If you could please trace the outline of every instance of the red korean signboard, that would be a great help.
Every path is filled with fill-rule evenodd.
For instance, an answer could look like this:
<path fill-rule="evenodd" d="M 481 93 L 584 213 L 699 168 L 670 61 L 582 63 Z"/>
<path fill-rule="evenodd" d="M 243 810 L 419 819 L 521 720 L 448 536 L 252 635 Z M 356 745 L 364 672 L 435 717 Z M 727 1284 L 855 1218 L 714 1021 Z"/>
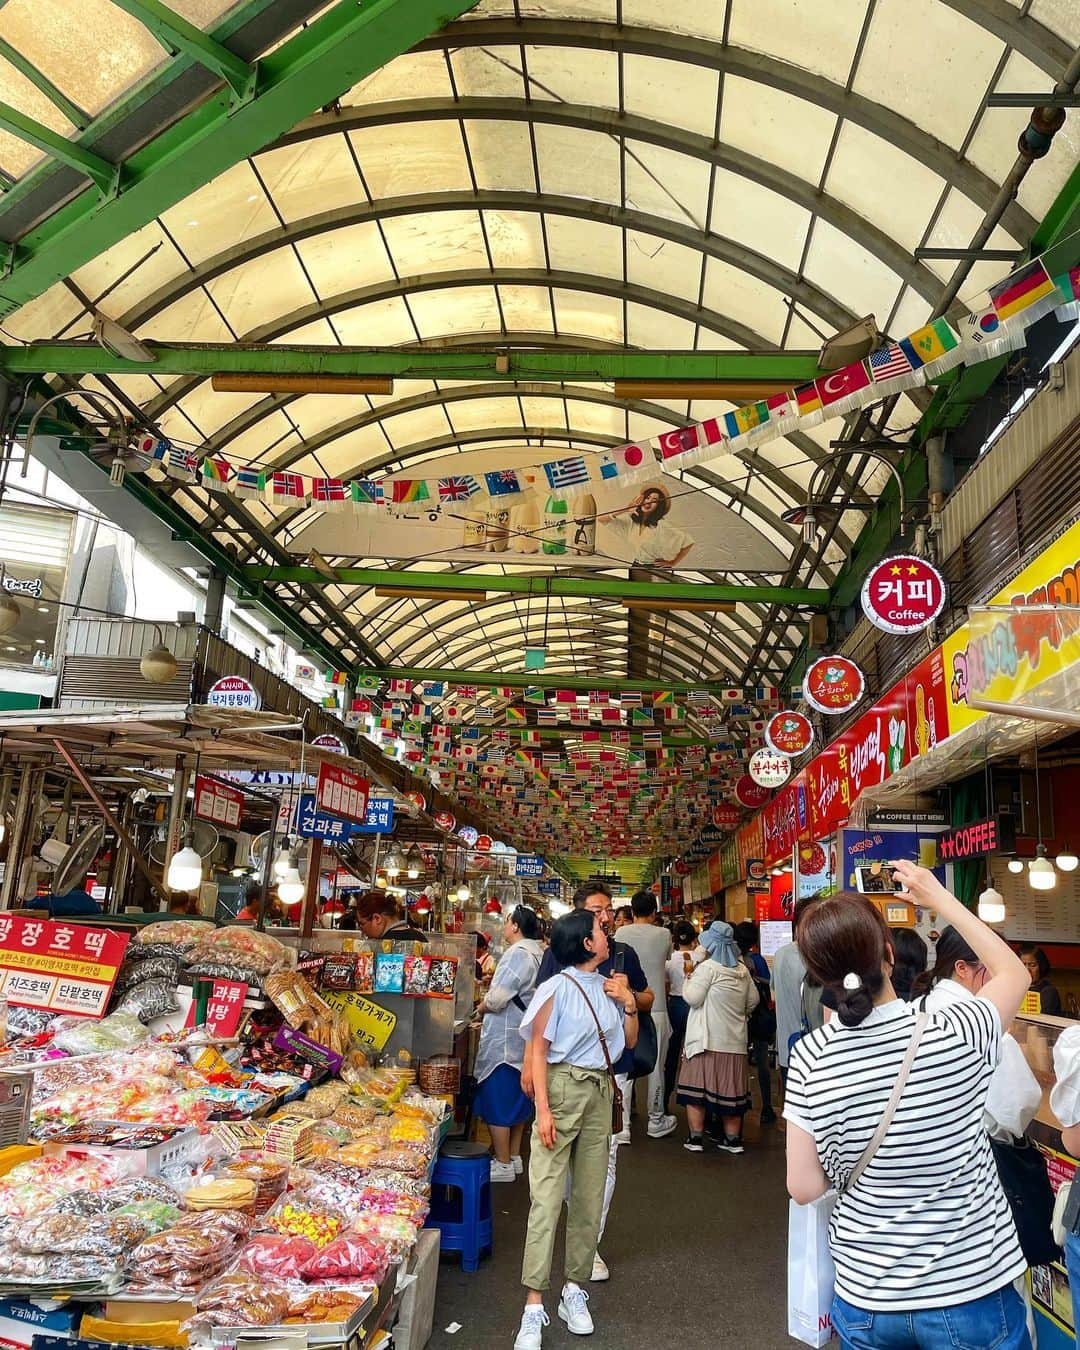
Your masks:
<path fill-rule="evenodd" d="M 808 841 L 809 823 L 806 805 L 807 776 L 805 771 L 785 786 L 768 805 L 762 813 L 765 858 L 771 863 L 790 855 L 798 843 Z"/>
<path fill-rule="evenodd" d="M 319 810 L 359 825 L 365 824 L 370 785 L 368 779 L 343 766 L 324 762 L 320 766 L 316 787 L 316 804 Z"/>
<path fill-rule="evenodd" d="M 742 819 L 742 812 L 737 806 L 722 803 L 714 806 L 712 812 L 712 824 L 722 830 L 731 830 L 736 828 Z"/>
<path fill-rule="evenodd" d="M 820 658 L 812 663 L 806 670 L 803 683 L 803 694 L 809 706 L 826 715 L 839 715 L 849 712 L 862 698 L 865 691 L 865 683 L 861 670 L 854 662 L 845 657 L 833 655 Z"/>
<path fill-rule="evenodd" d="M 770 790 L 766 787 L 760 785 L 748 774 L 743 774 L 736 783 L 734 791 L 737 801 L 745 807 L 753 809 L 761 807 L 769 800 Z"/>
<path fill-rule="evenodd" d="M 246 983 L 223 979 L 214 979 L 211 997 L 208 1001 L 205 1025 L 207 1031 L 216 1038 L 229 1039 L 236 1035 L 243 1015 L 243 1005 L 248 993 L 248 987 Z M 195 1007 L 194 1001 L 188 1011 L 185 1028 L 194 1027 Z"/>
<path fill-rule="evenodd" d="M 943 650 L 938 648 L 910 672 L 904 679 L 909 728 L 908 737 L 911 758 L 927 753 L 949 737 L 948 707 L 948 695 L 946 686 Z"/>
<path fill-rule="evenodd" d="M 946 589 L 942 575 L 931 563 L 913 555 L 896 555 L 883 560 L 870 571 L 862 587 L 861 601 L 864 614 L 873 625 L 886 632 L 902 635 L 916 633 L 929 626 L 940 613 L 945 603 Z"/>
<path fill-rule="evenodd" d="M 814 740 L 814 726 L 805 715 L 794 711 L 787 710 L 776 714 L 767 721 L 764 732 L 766 744 L 772 752 L 792 757 L 799 756 L 811 748 Z"/>
<path fill-rule="evenodd" d="M 195 779 L 194 802 L 194 815 L 198 818 L 229 828 L 239 828 L 245 802 L 243 792 L 199 774 Z"/>
<path fill-rule="evenodd" d="M 129 940 L 128 935 L 60 921 L 35 920 L 10 913 L 0 914 L 0 990 L 10 1003 L 50 1011 L 98 1018 L 104 1014 Z"/>

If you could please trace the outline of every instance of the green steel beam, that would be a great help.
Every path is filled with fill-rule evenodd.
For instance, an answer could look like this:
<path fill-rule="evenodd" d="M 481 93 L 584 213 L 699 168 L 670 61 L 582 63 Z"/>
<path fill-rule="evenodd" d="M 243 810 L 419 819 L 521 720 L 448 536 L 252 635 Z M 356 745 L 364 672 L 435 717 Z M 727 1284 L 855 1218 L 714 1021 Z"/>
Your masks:
<path fill-rule="evenodd" d="M 52 103 L 73 126 L 80 130 L 85 129 L 91 120 L 89 115 L 69 98 L 32 62 L 7 41 L 0 37 L 0 55 L 12 65 Z"/>
<path fill-rule="evenodd" d="M 118 191 L 120 168 L 31 118 L 6 103 L 0 103 L 0 127 L 24 142 L 31 144 L 90 178 L 104 198 L 112 196 Z M 100 203 L 92 194 L 88 194 L 96 207 Z"/>
<path fill-rule="evenodd" d="M 569 676 L 547 672 L 519 673 L 506 673 L 465 669 L 423 668 L 403 666 L 365 667 L 361 673 L 368 676 L 374 675 L 387 680 L 396 678 L 438 682 L 467 684 L 487 689 L 500 687 L 517 688 L 545 686 L 582 692 L 598 691 L 651 693 L 661 691 L 685 694 L 699 690 L 719 695 L 734 686 L 730 684 L 705 680 L 693 683 L 677 680 L 657 680 Z"/>
<path fill-rule="evenodd" d="M 0 278 L 0 319 L 135 232 L 224 171 L 265 146 L 441 26 L 472 8 L 476 0 L 372 0 L 362 7 L 354 0 L 342 0 L 259 62 L 258 88 L 252 98 L 237 107 L 231 88 L 217 92 L 124 161 L 123 183 L 110 201 L 100 201 L 94 193 L 82 192 L 20 239 L 9 255 L 6 275 Z M 61 139 L 65 151 L 82 150 Z"/>
<path fill-rule="evenodd" d="M 224 80 L 239 98 L 247 98 L 254 90 L 257 67 L 250 64 L 157 0 L 112 0 L 115 5 L 132 16 L 164 46 L 186 54 Z"/>
<path fill-rule="evenodd" d="M 334 375 L 505 381 L 546 379 L 604 383 L 616 379 L 735 381 L 772 381 L 789 385 L 805 383 L 819 374 L 816 354 L 783 352 L 609 351 L 504 351 L 495 346 L 483 351 L 208 344 L 146 344 L 155 357 L 153 365 L 124 359 L 90 342 L 44 342 L 0 348 L 0 371 L 11 376 L 34 374 L 211 376 L 216 373 L 309 376 Z"/>
<path fill-rule="evenodd" d="M 809 608 L 824 608 L 830 603 L 830 589 L 685 582 L 638 582 L 599 577 L 552 575 L 498 575 L 428 572 L 343 566 L 333 568 L 333 580 L 313 566 L 299 565 L 246 565 L 241 569 L 250 582 L 285 582 L 320 585 L 337 584 L 348 586 L 386 586 L 415 591 L 432 590 L 460 592 L 466 600 L 471 593 L 506 592 L 537 596 L 566 596 L 590 598 L 631 598 L 655 600 L 659 603 L 682 600 L 725 603 L 767 603 Z"/>

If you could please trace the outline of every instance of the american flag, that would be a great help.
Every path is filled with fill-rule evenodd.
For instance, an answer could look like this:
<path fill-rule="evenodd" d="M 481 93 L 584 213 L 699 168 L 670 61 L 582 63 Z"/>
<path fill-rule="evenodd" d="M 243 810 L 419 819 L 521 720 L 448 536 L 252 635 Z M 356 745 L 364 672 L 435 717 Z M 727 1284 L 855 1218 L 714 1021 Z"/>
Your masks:
<path fill-rule="evenodd" d="M 872 353 L 869 358 L 870 373 L 874 382 L 879 383 L 905 376 L 912 372 L 913 366 L 904 352 L 897 344 L 889 344 Z"/>
<path fill-rule="evenodd" d="M 438 479 L 438 495 L 441 501 L 466 501 L 479 491 L 479 486 L 474 477 L 470 475 L 462 475 L 442 478 Z"/>
<path fill-rule="evenodd" d="M 556 490 L 589 482 L 589 470 L 584 458 L 580 456 L 573 456 L 545 463 L 543 466 L 550 488 Z"/>

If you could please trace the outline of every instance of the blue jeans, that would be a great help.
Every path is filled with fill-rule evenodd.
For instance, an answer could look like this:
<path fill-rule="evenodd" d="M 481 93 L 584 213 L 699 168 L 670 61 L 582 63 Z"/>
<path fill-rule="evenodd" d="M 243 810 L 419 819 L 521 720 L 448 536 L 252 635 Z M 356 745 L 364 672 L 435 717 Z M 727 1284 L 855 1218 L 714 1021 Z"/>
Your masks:
<path fill-rule="evenodd" d="M 1078 1291 L 1072 1295 L 1075 1301 L 1074 1313 L 1080 1313 L 1080 1236 L 1067 1232 L 1064 1246 L 1065 1262 L 1068 1274 L 1070 1290 Z"/>
<path fill-rule="evenodd" d="M 835 1295 L 832 1310 L 833 1323 L 844 1350 L 1031 1350 L 1024 1303 L 1014 1288 L 1009 1285 L 997 1292 L 969 1302 L 942 1308 L 909 1312 L 876 1312 L 858 1308 Z"/>

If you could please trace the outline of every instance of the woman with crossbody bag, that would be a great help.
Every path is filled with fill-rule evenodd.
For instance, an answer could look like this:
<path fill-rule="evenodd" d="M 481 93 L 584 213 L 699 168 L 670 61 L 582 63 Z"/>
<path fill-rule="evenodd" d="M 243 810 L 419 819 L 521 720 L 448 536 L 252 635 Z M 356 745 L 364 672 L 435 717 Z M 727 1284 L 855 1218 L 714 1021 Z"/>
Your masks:
<path fill-rule="evenodd" d="M 892 865 L 915 904 L 933 910 L 968 942 L 990 975 L 976 998 L 924 1013 L 897 998 L 889 978 L 894 961 L 891 935 L 877 909 L 862 896 L 842 893 L 816 903 L 800 927 L 799 944 L 808 969 L 837 1000 L 837 1016 L 792 1047 L 785 1107 L 789 1193 L 800 1206 L 817 1201 L 833 1188 L 840 1192 L 829 1225 L 829 1247 L 836 1272 L 831 1318 L 844 1350 L 930 1350 L 960 1346 L 1031 1350 L 1024 1306 L 1012 1283 L 1026 1266 L 981 1118 L 991 1078 L 1000 1056 L 1002 1028 L 1015 1017 L 1030 980 L 1026 969 L 1004 941 L 947 892 L 930 871 L 903 860 Z M 920 1016 L 926 1019 L 886 1130 L 859 1176 L 851 1175 L 882 1123 L 912 1046 Z"/>
<path fill-rule="evenodd" d="M 522 1270 L 527 1299 L 513 1350 L 540 1350 L 543 1327 L 549 1324 L 542 1297 L 549 1286 L 554 1242 L 568 1176 L 573 1163 L 566 1223 L 565 1280 L 557 1312 L 572 1333 L 585 1336 L 594 1329 L 583 1284 L 591 1278 L 600 1225 L 616 1099 L 613 1067 L 625 1046 L 634 1047 L 637 1034 L 637 1004 L 624 982 L 604 978 L 596 968 L 608 958 L 608 941 L 597 915 L 582 908 L 558 920 L 552 930 L 551 949 L 561 971 L 538 986 L 519 1030 L 530 1054 L 536 1114 L 529 1157 L 530 1207 Z"/>

